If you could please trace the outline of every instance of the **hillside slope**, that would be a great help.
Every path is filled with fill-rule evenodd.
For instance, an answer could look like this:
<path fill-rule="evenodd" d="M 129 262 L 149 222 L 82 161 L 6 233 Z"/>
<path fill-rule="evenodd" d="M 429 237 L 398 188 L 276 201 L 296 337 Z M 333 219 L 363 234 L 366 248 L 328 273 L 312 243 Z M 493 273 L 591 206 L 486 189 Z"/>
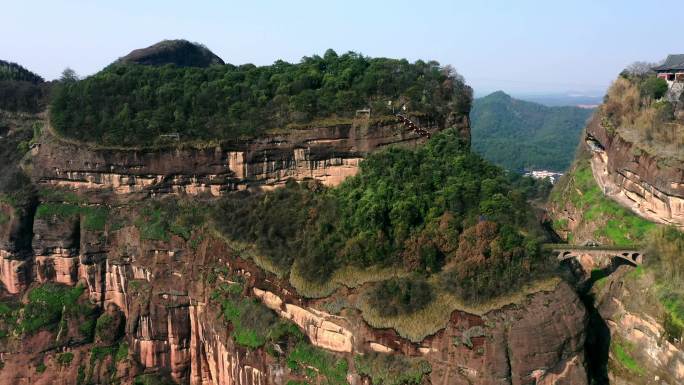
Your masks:
<path fill-rule="evenodd" d="M 509 174 L 469 151 L 468 87 L 457 91 L 441 84 L 453 93 L 424 107 L 446 119 L 432 125 L 429 139 L 408 130 L 395 116 L 348 116 L 349 121 L 330 125 L 311 124 L 253 137 L 193 146 L 173 145 L 150 148 L 115 147 L 57 136 L 40 113 L 23 123 L 21 114 L 11 115 L 1 155 L 27 184 L 0 193 L 0 385 L 23 383 L 124 384 L 174 383 L 195 385 L 394 384 L 464 383 L 484 385 L 533 383 L 587 385 L 584 353 L 586 311 L 572 287 L 557 275 L 556 262 L 540 245 L 549 239 L 527 201 L 537 189 L 533 181 Z M 419 62 L 409 68 L 422 68 L 448 83 L 450 70 Z M 425 84 L 409 76 L 405 85 L 409 94 Z M 86 92 L 68 102 L 99 103 Z M 24 190 L 32 199 L 24 203 L 14 198 Z M 174 67 L 130 66 L 165 71 Z"/>
<path fill-rule="evenodd" d="M 676 227 L 682 211 L 677 201 L 684 178 L 677 148 L 682 145 L 671 136 L 681 122 L 676 116 L 680 106 L 665 100 L 656 101 L 660 96 L 651 94 L 646 84 L 657 81 L 653 76 L 643 75 L 635 78 L 621 77 L 612 86 L 605 101 L 587 127 L 585 140 L 581 143 L 577 158 L 567 174 L 555 185 L 549 200 L 549 211 L 555 231 L 570 243 L 582 245 L 587 242 L 628 247 L 643 254 L 643 265 L 624 264 L 615 258 L 601 263 L 592 257 L 590 250 L 569 263 L 575 274 L 581 277 L 584 302 L 589 310 L 588 349 L 591 376 L 600 384 L 652 384 L 654 380 L 669 384 L 684 382 L 684 263 L 684 234 Z"/>
<path fill-rule="evenodd" d="M 474 150 L 489 160 L 510 170 L 517 171 L 529 169 L 542 169 L 562 172 L 568 168 L 573 158 L 575 149 L 580 139 L 582 130 L 593 111 L 576 107 L 548 107 L 535 103 L 515 99 L 499 91 L 485 97 L 475 99 L 471 113 L 472 127 L 472 141 Z"/>

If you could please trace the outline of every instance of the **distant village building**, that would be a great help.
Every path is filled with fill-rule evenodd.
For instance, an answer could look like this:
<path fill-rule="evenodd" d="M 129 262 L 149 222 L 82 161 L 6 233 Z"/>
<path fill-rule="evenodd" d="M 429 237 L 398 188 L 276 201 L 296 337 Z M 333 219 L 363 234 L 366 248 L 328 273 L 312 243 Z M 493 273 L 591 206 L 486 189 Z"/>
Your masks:
<path fill-rule="evenodd" d="M 675 54 L 673 55 L 669 55 L 664 63 L 664 64 L 653 68 L 659 78 L 665 79 L 670 85 L 675 82 L 684 82 L 684 54 Z"/>
<path fill-rule="evenodd" d="M 535 179 L 543 180 L 544 179 L 548 179 L 553 185 L 557 182 L 563 174 L 561 173 L 545 170 L 532 170 L 525 173 L 524 176 L 529 176 Z"/>

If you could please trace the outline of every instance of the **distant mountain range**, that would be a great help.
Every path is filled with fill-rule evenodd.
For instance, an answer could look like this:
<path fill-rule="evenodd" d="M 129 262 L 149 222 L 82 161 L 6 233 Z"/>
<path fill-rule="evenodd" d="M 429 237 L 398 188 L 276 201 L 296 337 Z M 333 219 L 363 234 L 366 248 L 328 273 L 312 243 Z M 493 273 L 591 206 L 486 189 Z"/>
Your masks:
<path fill-rule="evenodd" d="M 511 96 L 517 99 L 541 104 L 547 106 L 577 106 L 585 108 L 591 108 L 600 105 L 603 101 L 603 94 L 606 92 L 596 92 L 596 95 L 590 95 L 580 92 L 567 92 L 569 93 L 546 94 L 516 94 Z"/>
<path fill-rule="evenodd" d="M 568 168 L 574 156 L 575 150 L 586 122 L 593 113 L 593 109 L 569 106 L 551 107 L 536 103 L 515 99 L 500 90 L 487 96 L 475 99 L 471 113 L 472 127 L 472 142 L 474 150 L 487 159 L 512 171 L 535 170 L 541 169 L 561 172 Z"/>

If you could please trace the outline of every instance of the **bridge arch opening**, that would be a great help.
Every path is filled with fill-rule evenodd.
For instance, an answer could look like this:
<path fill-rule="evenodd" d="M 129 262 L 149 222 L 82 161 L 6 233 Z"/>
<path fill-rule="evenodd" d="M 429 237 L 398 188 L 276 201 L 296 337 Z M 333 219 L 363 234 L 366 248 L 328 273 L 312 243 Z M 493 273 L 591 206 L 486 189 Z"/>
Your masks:
<path fill-rule="evenodd" d="M 622 265 L 628 265 L 633 267 L 637 267 L 638 265 L 636 261 L 637 260 L 632 260 L 628 254 L 627 256 L 621 255 L 617 255 L 612 257 L 611 260 L 611 265 L 613 269 L 613 271 Z"/>

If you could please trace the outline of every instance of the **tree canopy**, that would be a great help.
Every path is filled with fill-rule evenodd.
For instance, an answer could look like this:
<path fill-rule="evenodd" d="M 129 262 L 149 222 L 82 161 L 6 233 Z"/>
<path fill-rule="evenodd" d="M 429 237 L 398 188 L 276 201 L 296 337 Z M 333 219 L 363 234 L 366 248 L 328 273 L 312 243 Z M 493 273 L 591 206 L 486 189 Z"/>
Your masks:
<path fill-rule="evenodd" d="M 523 279 L 539 255 L 538 243 L 545 238 L 527 203 L 530 180 L 515 180 L 502 170 L 470 152 L 455 130 L 451 129 L 437 134 L 425 145 L 415 150 L 392 148 L 372 154 L 362 164 L 358 175 L 350 178 L 337 188 L 325 189 L 315 184 L 307 186 L 289 182 L 286 188 L 261 195 L 241 193 L 225 198 L 214 213 L 216 222 L 224 235 L 236 240 L 255 244 L 263 255 L 282 271 L 295 267 L 306 280 L 318 282 L 326 280 L 332 272 L 341 267 L 403 266 L 412 271 L 433 274 L 455 264 L 459 269 L 450 269 L 449 281 L 468 286 L 467 293 L 482 291 L 487 282 L 469 280 L 475 271 L 496 281 L 497 290 L 487 294 L 495 294 L 512 287 L 512 279 Z M 488 271 L 488 265 L 507 275 L 500 277 Z"/>
<path fill-rule="evenodd" d="M 271 128 L 283 128 L 292 123 L 302 123 L 332 117 L 353 117 L 357 108 L 372 107 L 374 115 L 391 113 L 390 101 L 396 106 L 406 105 L 411 112 L 423 115 L 444 127 L 452 113 L 462 115 L 470 110 L 471 90 L 451 67 L 443 67 L 436 61 L 410 63 L 403 59 L 371 58 L 352 52 L 339 55 L 329 49 L 324 56 L 305 57 L 296 65 L 279 60 L 270 66 L 240 65 L 215 65 L 205 68 L 181 67 L 170 64 L 160 66 L 114 63 L 99 73 L 79 81 L 64 83 L 55 91 L 51 108 L 51 120 L 58 133 L 75 139 L 109 145 L 154 145 L 162 134 L 179 133 L 182 140 L 228 139 L 258 135 Z"/>
<path fill-rule="evenodd" d="M 0 60 L 0 81 L 24 81 L 34 83 L 41 83 L 45 80 L 38 75 L 28 70 L 22 66 L 16 63 Z"/>

